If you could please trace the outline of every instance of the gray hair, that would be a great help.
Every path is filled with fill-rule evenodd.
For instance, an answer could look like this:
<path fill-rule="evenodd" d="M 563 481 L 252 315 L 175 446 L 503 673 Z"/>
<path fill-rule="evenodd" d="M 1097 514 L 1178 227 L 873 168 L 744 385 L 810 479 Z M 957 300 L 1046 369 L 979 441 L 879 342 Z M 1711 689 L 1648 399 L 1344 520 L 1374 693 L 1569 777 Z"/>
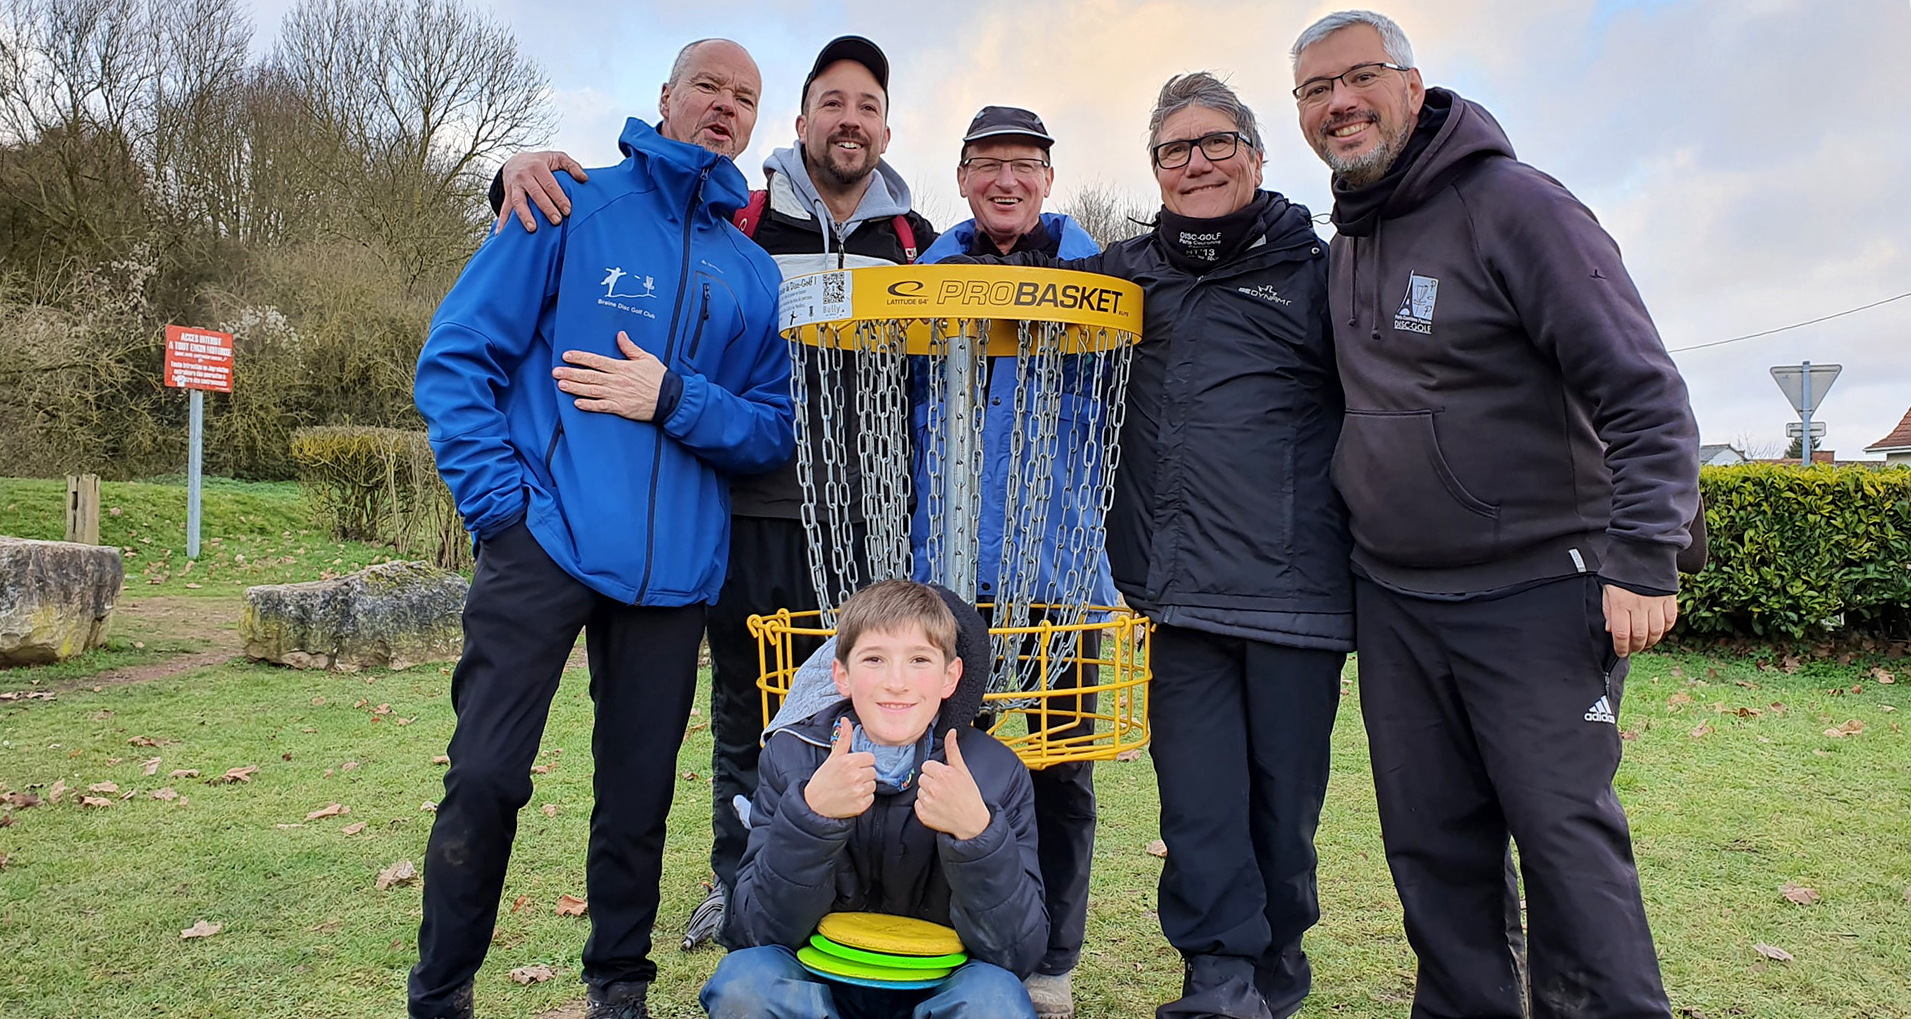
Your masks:
<path fill-rule="evenodd" d="M 1362 24 L 1375 28 L 1381 37 L 1383 48 L 1390 61 L 1404 68 L 1415 68 L 1411 45 L 1405 34 L 1396 22 L 1384 15 L 1369 10 L 1346 10 L 1328 14 L 1309 27 L 1297 38 L 1290 52 L 1291 64 L 1296 67 L 1303 50 L 1342 29 Z"/>
<path fill-rule="evenodd" d="M 1209 72 L 1201 71 L 1171 77 L 1161 88 L 1149 122 L 1149 146 L 1157 145 L 1162 127 L 1169 118 L 1182 110 L 1197 106 L 1212 109 L 1230 117 L 1240 133 L 1256 152 L 1265 152 L 1255 114 L 1229 86 Z"/>
<path fill-rule="evenodd" d="M 692 55 L 697 48 L 707 43 L 726 42 L 739 46 L 733 40 L 717 37 L 697 39 L 685 45 L 679 52 L 674 61 L 666 84 L 674 87 L 680 84 L 685 74 L 689 71 Z"/>

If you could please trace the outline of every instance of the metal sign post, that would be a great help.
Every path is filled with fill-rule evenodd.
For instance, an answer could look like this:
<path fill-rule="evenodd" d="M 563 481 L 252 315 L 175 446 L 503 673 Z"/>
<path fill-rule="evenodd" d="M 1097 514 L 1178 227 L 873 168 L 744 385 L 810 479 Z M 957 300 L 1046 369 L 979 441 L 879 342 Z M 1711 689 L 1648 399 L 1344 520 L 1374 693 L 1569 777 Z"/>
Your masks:
<path fill-rule="evenodd" d="M 1842 370 L 1841 364 L 1814 365 L 1809 360 L 1795 366 L 1775 366 L 1769 369 L 1773 377 L 1802 418 L 1797 433 L 1801 440 L 1801 464 L 1808 467 L 1812 462 L 1813 440 L 1824 434 L 1823 425 L 1812 421 L 1812 414 Z"/>
<path fill-rule="evenodd" d="M 200 538 L 204 416 L 204 391 L 232 392 L 232 335 L 172 325 L 167 326 L 163 382 L 168 386 L 189 389 L 189 419 L 187 553 L 189 560 L 199 556 Z"/>

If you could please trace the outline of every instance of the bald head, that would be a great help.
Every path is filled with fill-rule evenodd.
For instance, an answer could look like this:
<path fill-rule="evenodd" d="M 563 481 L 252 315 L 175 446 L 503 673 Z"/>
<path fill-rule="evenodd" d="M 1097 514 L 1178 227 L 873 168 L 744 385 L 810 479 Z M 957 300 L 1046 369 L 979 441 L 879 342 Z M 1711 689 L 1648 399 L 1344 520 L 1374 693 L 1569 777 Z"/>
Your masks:
<path fill-rule="evenodd" d="M 660 132 L 671 139 L 697 145 L 732 159 L 747 148 L 756 120 L 762 81 L 756 63 L 741 45 L 726 39 L 704 39 L 691 42 L 680 51 L 660 95 Z"/>

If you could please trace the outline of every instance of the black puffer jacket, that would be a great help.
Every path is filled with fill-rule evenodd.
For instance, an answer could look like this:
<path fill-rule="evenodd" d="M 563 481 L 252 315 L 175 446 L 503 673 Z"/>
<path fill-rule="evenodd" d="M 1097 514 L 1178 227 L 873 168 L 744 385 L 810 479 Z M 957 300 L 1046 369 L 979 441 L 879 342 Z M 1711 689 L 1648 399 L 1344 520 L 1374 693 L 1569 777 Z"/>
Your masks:
<path fill-rule="evenodd" d="M 1251 613 L 1253 629 L 1276 629 L 1283 643 L 1341 651 L 1352 649 L 1352 598 L 1346 511 L 1329 478 L 1343 410 L 1327 307 L 1327 254 L 1305 208 L 1264 192 L 1265 210 L 1252 231 L 1258 239 L 1210 273 L 1198 277 L 1171 262 L 1158 231 L 1115 244 L 1096 257 L 1063 261 L 1024 252 L 1004 259 L 960 259 L 1102 272 L 1143 287 L 1144 332 L 1131 369 L 1113 505 L 1107 520 L 1107 549 L 1115 584 L 1131 604 L 1148 612 L 1180 607 L 1205 622 Z"/>
<path fill-rule="evenodd" d="M 984 731 L 969 726 L 981 704 L 989 662 L 987 629 L 972 607 L 960 605 L 958 652 L 965 661 L 964 676 L 935 723 L 929 758 L 946 761 L 943 743 L 951 727 L 958 731 L 964 760 L 992 814 L 988 827 L 974 839 L 960 840 L 926 827 L 914 815 L 917 788 L 913 778 L 900 790 L 880 785 L 873 805 L 856 819 L 828 819 L 811 810 L 803 796 L 808 779 L 827 758 L 838 719 L 855 714 L 846 701 L 770 735 L 758 763 L 758 785 L 750 812 L 750 839 L 739 868 L 735 893 L 728 907 L 737 937 L 746 945 L 802 947 L 825 914 L 841 911 L 868 911 L 915 917 L 954 927 L 970 956 L 1026 977 L 1046 952 L 1048 929 L 1038 858 L 1032 786 L 1027 769 L 1013 752 Z"/>

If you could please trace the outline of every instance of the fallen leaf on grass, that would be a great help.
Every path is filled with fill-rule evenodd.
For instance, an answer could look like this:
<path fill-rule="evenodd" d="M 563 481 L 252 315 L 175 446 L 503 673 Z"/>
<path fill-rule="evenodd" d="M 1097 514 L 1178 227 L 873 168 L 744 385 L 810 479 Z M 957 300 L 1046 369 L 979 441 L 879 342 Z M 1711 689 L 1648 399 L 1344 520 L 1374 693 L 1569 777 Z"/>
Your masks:
<path fill-rule="evenodd" d="M 364 830 L 367 826 L 367 822 L 360 821 L 349 824 L 345 826 L 341 829 L 342 834 L 347 836 L 354 835 Z"/>
<path fill-rule="evenodd" d="M 222 930 L 222 925 L 203 920 L 199 920 L 192 926 L 179 932 L 182 940 L 206 938 L 218 933 Z"/>
<path fill-rule="evenodd" d="M 5 870 L 9 863 L 9 859 L 8 855 L 4 853 L 0 853 L 0 870 Z"/>
<path fill-rule="evenodd" d="M 131 738 L 127 741 L 130 746 L 156 748 L 162 745 L 162 741 L 146 736 L 136 736 Z"/>
<path fill-rule="evenodd" d="M 90 784 L 87 791 L 94 793 L 108 794 L 118 792 L 119 788 L 116 784 L 110 781 Z"/>
<path fill-rule="evenodd" d="M 398 726 L 406 726 L 415 721 L 415 718 L 396 718 L 393 723 Z"/>
<path fill-rule="evenodd" d="M 1701 738 L 1713 732 L 1714 728 L 1708 723 L 1703 723 L 1690 731 L 1689 736 L 1695 739 Z"/>
<path fill-rule="evenodd" d="M 197 769 L 178 769 L 171 772 L 169 777 L 174 779 L 185 778 L 198 778 L 201 772 Z"/>
<path fill-rule="evenodd" d="M 309 821 L 322 819 L 349 813 L 351 809 L 338 803 L 333 803 L 315 810 L 307 814 L 305 819 Z"/>
<path fill-rule="evenodd" d="M 1692 703 L 1693 698 L 1687 693 L 1681 691 L 1673 694 L 1668 698 L 1667 703 L 1668 709 L 1673 709 L 1688 704 Z"/>
<path fill-rule="evenodd" d="M 1759 709 L 1750 707 L 1739 707 L 1735 713 L 1742 718 L 1750 718 L 1759 716 L 1763 713 Z"/>
<path fill-rule="evenodd" d="M 160 757 L 156 757 L 143 762 L 145 776 L 154 776 L 162 762 Z"/>
<path fill-rule="evenodd" d="M 150 794 L 152 798 L 164 801 L 172 801 L 178 799 L 179 797 L 176 791 L 169 787 L 165 787 L 154 791 Z"/>
<path fill-rule="evenodd" d="M 1165 859 L 1169 853 L 1164 840 L 1157 839 L 1148 844 L 1145 850 L 1149 855 Z"/>
<path fill-rule="evenodd" d="M 1138 747 L 1116 753 L 1115 761 L 1134 761 L 1139 759 L 1142 752 Z"/>
<path fill-rule="evenodd" d="M 359 767 L 359 763 L 355 761 L 346 761 L 340 765 L 339 770 L 343 772 L 355 770 Z"/>
<path fill-rule="evenodd" d="M 60 803 L 66 790 L 66 786 L 63 779 L 59 779 L 48 789 L 46 801 L 57 804 Z"/>
<path fill-rule="evenodd" d="M 509 974 L 512 980 L 522 985 L 528 985 L 553 979 L 555 975 L 548 965 L 539 964 L 511 969 Z"/>
<path fill-rule="evenodd" d="M 685 731 L 685 735 L 687 736 L 693 733 L 701 731 L 709 727 L 707 722 L 702 722 L 689 726 Z"/>
<path fill-rule="evenodd" d="M 533 765 L 530 770 L 532 774 L 541 775 L 548 774 L 551 770 L 551 766 L 545 765 Z"/>
<path fill-rule="evenodd" d="M 588 899 L 576 897 L 568 894 L 561 894 L 555 910 L 557 916 L 585 916 L 588 911 Z"/>
<path fill-rule="evenodd" d="M 511 907 L 510 912 L 515 914 L 531 902 L 530 896 L 522 895 L 515 898 Z"/>
<path fill-rule="evenodd" d="M 1800 905 L 1810 905 L 1819 901 L 1820 895 L 1814 889 L 1788 881 L 1782 889 L 1783 898 Z"/>
<path fill-rule="evenodd" d="M 555 817 L 558 812 L 558 808 L 556 804 L 548 803 L 539 808 L 546 817 Z"/>
<path fill-rule="evenodd" d="M 1760 942 L 1754 945 L 1754 950 L 1766 958 L 1782 962 L 1790 962 L 1795 959 L 1791 954 L 1783 949 Z"/>
<path fill-rule="evenodd" d="M 1896 680 L 1894 674 L 1882 667 L 1873 667 L 1870 672 L 1871 676 L 1879 683 L 1885 685 L 1890 685 L 1895 684 Z"/>
<path fill-rule="evenodd" d="M 401 860 L 381 870 L 375 882 L 376 890 L 384 891 L 396 886 L 409 884 L 416 881 L 418 876 L 415 866 L 408 860 Z"/>
<path fill-rule="evenodd" d="M 0 798 L 0 801 L 16 809 L 24 809 L 39 805 L 41 801 L 40 797 L 32 793 L 14 792 Z"/>
<path fill-rule="evenodd" d="M 258 766 L 242 766 L 229 769 L 222 775 L 208 780 L 208 784 L 235 783 L 249 783 L 253 774 L 259 770 Z"/>
<path fill-rule="evenodd" d="M 694 770 L 681 773 L 681 779 L 685 781 L 695 781 L 699 776 Z"/>
<path fill-rule="evenodd" d="M 1856 719 L 1851 719 L 1841 725 L 1824 730 L 1824 735 L 1831 738 L 1840 738 L 1861 733 L 1864 728 L 1863 723 Z"/>
<path fill-rule="evenodd" d="M 81 805 L 84 807 L 110 807 L 114 804 L 112 801 L 103 797 L 93 796 L 86 796 L 81 799 Z"/>
<path fill-rule="evenodd" d="M 435 756 L 431 760 L 431 764 L 442 765 L 449 765 L 449 755 L 440 754 Z"/>

